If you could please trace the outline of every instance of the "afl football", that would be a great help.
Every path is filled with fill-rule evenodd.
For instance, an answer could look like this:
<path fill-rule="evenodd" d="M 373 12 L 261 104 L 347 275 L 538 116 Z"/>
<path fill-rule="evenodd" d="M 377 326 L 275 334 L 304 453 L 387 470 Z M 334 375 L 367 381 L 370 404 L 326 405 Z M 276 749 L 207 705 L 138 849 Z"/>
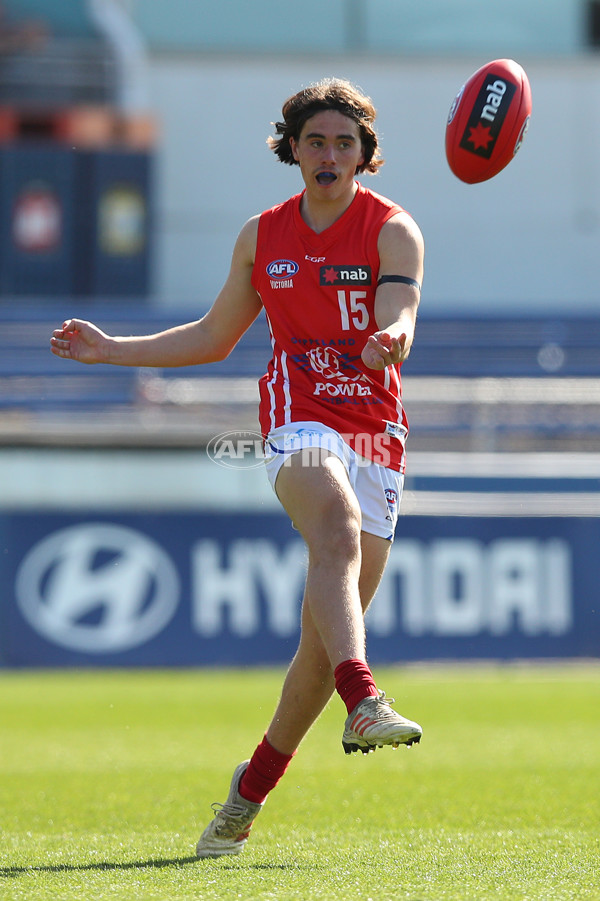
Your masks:
<path fill-rule="evenodd" d="M 477 70 L 460 89 L 451 106 L 446 127 L 445 141 L 446 157 L 451 170 L 462 181 L 471 184 L 481 182 L 492 178 L 508 165 L 521 146 L 528 127 L 532 105 L 530 84 L 524 69 L 516 62 L 510 59 L 499 59 L 488 63 Z"/>

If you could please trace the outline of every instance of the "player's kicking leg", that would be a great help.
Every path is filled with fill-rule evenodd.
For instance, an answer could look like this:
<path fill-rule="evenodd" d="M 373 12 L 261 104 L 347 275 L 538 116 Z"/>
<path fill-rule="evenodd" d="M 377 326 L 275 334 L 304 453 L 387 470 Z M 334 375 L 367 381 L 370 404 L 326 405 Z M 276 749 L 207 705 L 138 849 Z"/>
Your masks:
<path fill-rule="evenodd" d="M 267 776 L 262 786 L 254 784 L 256 801 L 251 801 L 240 794 L 240 783 L 246 774 L 250 761 L 242 762 L 234 772 L 227 801 L 223 804 L 212 804 L 215 815 L 200 837 L 196 849 L 197 857 L 213 857 L 238 854 L 244 849 L 254 820 L 262 808 L 267 793 L 272 789 L 303 738 L 328 702 L 333 692 L 334 684 L 329 660 L 313 622 L 305 599 L 302 611 L 302 627 L 300 643 L 285 679 L 280 699 L 271 723 L 263 741 L 252 756 L 256 766 Z"/>

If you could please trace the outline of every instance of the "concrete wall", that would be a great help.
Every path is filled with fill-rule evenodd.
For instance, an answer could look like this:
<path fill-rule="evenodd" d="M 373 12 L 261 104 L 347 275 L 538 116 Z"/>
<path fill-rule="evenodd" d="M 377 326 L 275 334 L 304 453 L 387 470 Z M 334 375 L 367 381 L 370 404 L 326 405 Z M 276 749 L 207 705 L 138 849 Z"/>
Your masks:
<path fill-rule="evenodd" d="M 428 253 L 423 308 L 432 313 L 485 312 L 597 312 L 600 298 L 600 61 L 593 57 L 548 60 L 518 57 L 530 76 L 533 94 L 533 121 L 521 151 L 507 169 L 490 182 L 472 186 L 463 185 L 449 172 L 444 153 L 444 133 L 448 109 L 460 85 L 487 59 L 480 56 L 446 59 L 328 56 L 297 57 L 182 56 L 158 55 L 151 59 L 151 98 L 163 131 L 157 161 L 157 200 L 156 303 L 200 312 L 209 305 L 226 276 L 234 240 L 245 219 L 301 189 L 299 169 L 280 165 L 264 144 L 285 98 L 302 86 L 329 74 L 351 78 L 375 99 L 386 166 L 377 177 L 365 177 L 366 184 L 406 206 L 424 231 Z"/>
<path fill-rule="evenodd" d="M 403 55 L 478 52 L 495 57 L 524 51 L 558 54 L 578 52 L 585 41 L 584 0 L 503 0 L 502 4 L 470 0 L 375 0 L 331 0 L 325 5 L 319 0 L 303 0 L 302 6 L 286 5 L 276 0 L 229 0 L 225 3 L 216 3 L 212 0 L 169 0 L 168 4 L 146 0 L 126 0 L 138 27 L 151 48 L 223 51 L 229 50 L 298 52 L 313 53 L 319 50 L 331 53 L 354 49 L 378 52 L 384 51 Z"/>
<path fill-rule="evenodd" d="M 223 52 L 237 50 L 252 52 L 272 51 L 313 53 L 317 50 L 333 53 L 353 49 L 406 54 L 479 52 L 495 56 L 524 52 L 566 54 L 580 51 L 586 42 L 585 0 L 504 0 L 501 4 L 470 0 L 376 0 L 332 0 L 325 6 L 318 0 L 304 0 L 301 7 L 283 4 L 277 0 L 228 0 L 221 3 L 209 0 L 117 0 L 128 11 L 149 47 L 159 49 Z M 55 35 L 89 36 L 95 32 L 89 14 L 89 0 L 4 0 L 2 7 L 11 19 L 36 18 L 45 20 Z"/>

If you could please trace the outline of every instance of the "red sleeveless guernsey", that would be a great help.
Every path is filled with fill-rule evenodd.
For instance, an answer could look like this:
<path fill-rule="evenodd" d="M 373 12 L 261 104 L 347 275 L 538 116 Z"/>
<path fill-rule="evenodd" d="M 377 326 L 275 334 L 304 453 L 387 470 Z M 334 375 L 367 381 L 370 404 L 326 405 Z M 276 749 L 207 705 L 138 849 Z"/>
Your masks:
<path fill-rule="evenodd" d="M 273 356 L 259 384 L 260 394 L 259 419 L 263 435 L 280 426 L 299 421 L 317 421 L 338 431 L 358 454 L 397 471 L 404 472 L 404 443 L 409 430 L 401 399 L 400 365 L 390 366 L 381 371 L 372 370 L 362 363 L 361 352 L 369 335 L 379 330 L 373 312 L 379 270 L 378 237 L 384 223 L 403 209 L 358 183 L 358 190 L 348 210 L 330 227 L 318 235 L 306 224 L 300 213 L 301 193 L 262 213 L 259 222 L 256 257 L 251 282 L 261 297 L 271 334 Z"/>

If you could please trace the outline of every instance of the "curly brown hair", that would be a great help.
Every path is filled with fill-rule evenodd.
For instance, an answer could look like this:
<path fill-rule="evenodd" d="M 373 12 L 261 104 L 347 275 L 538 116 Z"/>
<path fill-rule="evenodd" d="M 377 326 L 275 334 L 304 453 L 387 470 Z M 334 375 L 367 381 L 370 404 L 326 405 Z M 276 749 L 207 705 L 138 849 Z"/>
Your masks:
<path fill-rule="evenodd" d="M 356 170 L 357 174 L 366 171 L 374 175 L 383 164 L 378 144 L 378 138 L 373 126 L 376 116 L 376 111 L 370 98 L 362 93 L 359 89 L 347 80 L 334 78 L 326 78 L 303 89 L 287 99 L 282 108 L 282 121 L 272 123 L 280 137 L 269 137 L 267 143 L 281 161 L 290 165 L 297 164 L 292 152 L 290 137 L 297 141 L 307 120 L 317 113 L 324 110 L 336 110 L 356 122 L 360 133 L 364 157 L 364 161 Z"/>

